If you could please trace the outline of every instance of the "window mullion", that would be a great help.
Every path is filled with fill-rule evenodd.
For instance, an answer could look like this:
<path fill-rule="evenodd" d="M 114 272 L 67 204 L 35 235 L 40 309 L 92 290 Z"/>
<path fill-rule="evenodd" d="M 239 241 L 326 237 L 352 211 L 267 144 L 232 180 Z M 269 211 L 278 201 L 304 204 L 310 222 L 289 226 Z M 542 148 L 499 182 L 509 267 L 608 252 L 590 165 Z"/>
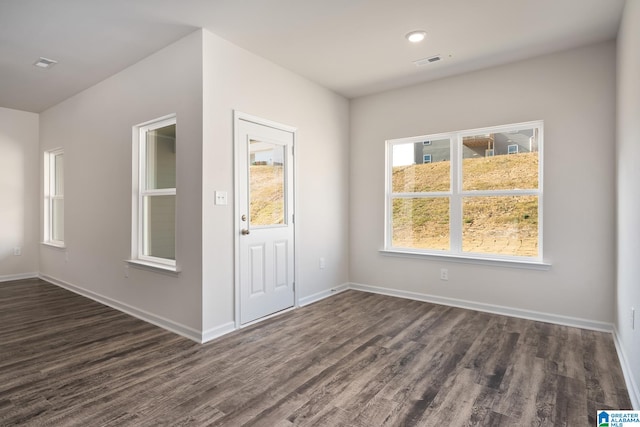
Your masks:
<path fill-rule="evenodd" d="M 541 192 L 537 189 L 528 189 L 524 190 L 483 190 L 461 191 L 460 193 L 462 197 L 480 197 L 503 196 L 514 196 L 535 195 L 539 195 Z"/>
<path fill-rule="evenodd" d="M 143 197 L 148 196 L 165 196 L 176 195 L 176 188 L 166 188 L 164 189 L 157 189 L 141 191 L 141 194 Z"/>
<path fill-rule="evenodd" d="M 462 177 L 462 151 L 461 147 L 462 141 L 462 137 L 455 136 L 451 142 L 451 160 L 451 187 L 452 193 L 450 201 L 450 238 L 451 252 L 456 253 L 460 253 L 462 249 L 462 203 L 460 193 L 462 185 L 461 183 Z"/>
<path fill-rule="evenodd" d="M 448 197 L 452 195 L 452 192 L 416 192 L 396 193 L 392 193 L 388 196 L 392 198 L 423 198 L 444 197 Z"/>

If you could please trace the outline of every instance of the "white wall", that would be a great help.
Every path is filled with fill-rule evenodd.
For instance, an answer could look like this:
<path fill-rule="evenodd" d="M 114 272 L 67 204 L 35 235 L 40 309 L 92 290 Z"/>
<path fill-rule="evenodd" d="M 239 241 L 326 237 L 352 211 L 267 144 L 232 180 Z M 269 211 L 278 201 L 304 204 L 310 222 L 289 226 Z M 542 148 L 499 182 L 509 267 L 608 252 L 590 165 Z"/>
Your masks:
<path fill-rule="evenodd" d="M 201 228 L 202 82 L 202 33 L 197 31 L 100 83 L 41 113 L 41 131 L 40 152 L 60 146 L 65 150 L 65 235 L 66 251 L 44 246 L 40 249 L 40 270 L 42 274 L 77 287 L 80 291 L 106 298 L 109 302 L 198 338 L 201 328 Z M 131 198 L 132 126 L 171 113 L 177 113 L 177 261 L 183 270 L 178 276 L 129 267 L 129 278 L 125 277 L 125 260 L 131 257 Z"/>
<path fill-rule="evenodd" d="M 622 23 L 618 36 L 617 123 L 617 276 L 616 311 L 615 323 L 623 352 L 635 383 L 630 390 L 636 409 L 640 409 L 640 330 L 640 219 L 639 215 L 640 209 L 640 79 L 640 2 L 634 0 L 626 2 Z M 635 330 L 631 326 L 631 307 L 636 308 L 635 319 Z"/>
<path fill-rule="evenodd" d="M 350 239 L 351 281 L 367 285 L 533 311 L 609 323 L 613 322 L 614 240 L 614 177 L 615 47 L 613 42 L 608 42 L 357 99 L 351 104 L 351 170 Z M 384 180 L 385 139 L 396 138 L 528 121 L 544 119 L 544 258 L 553 264 L 549 271 L 540 271 L 383 256 L 378 251 L 383 248 Z M 449 268 L 449 282 L 439 281 L 440 267 Z"/>
<path fill-rule="evenodd" d="M 206 339 L 228 330 L 234 319 L 233 109 L 298 127 L 296 154 L 297 188 L 298 298 L 309 297 L 348 282 L 348 149 L 349 109 L 347 100 L 327 90 L 203 30 L 199 30 L 97 85 L 42 113 L 40 152 L 59 146 L 65 149 L 65 250 L 42 246 L 40 270 L 45 276 L 89 295 L 198 339 L 204 334 Z M 177 259 L 182 271 L 178 276 L 129 267 L 126 278 L 124 260 L 130 256 L 131 204 L 131 126 L 173 112 L 177 113 L 177 187 L 178 195 L 177 228 Z M 229 205 L 214 206 L 214 190 L 229 192 Z M 317 260 L 326 257 L 327 269 L 319 270 Z"/>
<path fill-rule="evenodd" d="M 234 236 L 233 187 L 234 179 L 233 156 L 233 109 L 298 128 L 296 145 L 297 205 L 296 217 L 298 254 L 296 283 L 299 297 L 308 297 L 348 281 L 348 152 L 349 109 L 347 100 L 299 76 L 230 43 L 204 30 L 204 130 L 203 153 L 203 312 L 205 333 L 234 320 Z M 214 206 L 214 190 L 228 191 L 229 206 Z M 320 257 L 326 257 L 327 268 L 321 271 L 317 265 Z"/>
<path fill-rule="evenodd" d="M 38 201 L 39 178 L 42 161 L 38 153 L 39 119 L 37 114 L 0 107 L 0 170 L 0 281 L 36 275 L 38 271 L 38 248 L 40 236 L 38 232 L 39 207 Z M 21 247 L 22 256 L 14 256 L 14 247 Z"/>

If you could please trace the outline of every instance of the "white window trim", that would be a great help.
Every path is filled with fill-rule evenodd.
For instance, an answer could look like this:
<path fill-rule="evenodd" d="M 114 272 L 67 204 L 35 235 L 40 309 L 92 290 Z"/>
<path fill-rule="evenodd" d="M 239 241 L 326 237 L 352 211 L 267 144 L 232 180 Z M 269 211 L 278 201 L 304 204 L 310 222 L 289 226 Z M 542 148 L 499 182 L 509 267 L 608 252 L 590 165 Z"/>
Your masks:
<path fill-rule="evenodd" d="M 501 257 L 499 255 L 479 257 L 446 253 L 427 253 L 417 250 L 414 251 L 402 249 L 382 249 L 378 251 L 385 256 L 406 258 L 425 259 L 468 264 L 484 265 L 536 270 L 549 270 L 552 266 L 551 262 L 543 261 L 539 262 Z"/>
<path fill-rule="evenodd" d="M 145 137 L 147 132 L 155 129 L 177 124 L 176 114 L 172 114 L 156 119 L 133 126 L 132 145 L 132 222 L 131 259 L 126 260 L 130 265 L 161 271 L 176 272 L 180 271 L 177 261 L 178 255 L 176 249 L 176 260 L 162 258 L 144 255 L 143 250 L 143 232 L 144 222 L 142 212 L 142 206 L 145 196 L 154 195 L 158 196 L 165 195 L 177 196 L 177 188 L 146 190 L 140 190 L 146 187 L 146 175 L 145 166 L 141 164 L 141 160 L 146 158 L 145 148 L 146 150 Z"/>
<path fill-rule="evenodd" d="M 385 183 L 384 248 L 379 251 L 385 255 L 425 258 L 434 258 L 465 262 L 478 262 L 484 264 L 529 268 L 548 268 L 551 264 L 543 260 L 543 155 L 544 139 L 543 120 L 460 131 L 387 140 L 385 150 Z M 538 199 L 538 257 L 532 257 L 462 252 L 462 199 L 466 196 L 492 196 L 494 195 L 506 196 L 513 195 L 536 195 Z M 538 190 L 518 190 L 462 191 L 462 160 L 463 138 L 480 134 L 523 130 L 533 128 L 539 128 L 538 141 Z M 414 198 L 417 197 L 450 197 L 450 250 L 446 251 L 398 247 L 392 246 L 392 200 L 396 198 Z M 438 192 L 392 193 L 392 156 L 393 146 L 397 144 L 418 143 L 427 140 L 450 139 L 450 156 L 451 160 L 450 177 L 451 186 L 449 191 Z"/>
<path fill-rule="evenodd" d="M 45 151 L 44 156 L 44 175 L 45 179 L 44 188 L 44 227 L 43 240 L 42 244 L 59 248 L 65 248 L 65 244 L 64 240 L 53 240 L 53 205 L 55 200 L 64 200 L 64 186 L 62 189 L 62 194 L 55 194 L 56 181 L 55 172 L 55 158 L 59 155 L 64 155 L 64 150 L 61 148 L 54 149 Z"/>
<path fill-rule="evenodd" d="M 432 163 L 432 155 L 430 154 L 423 154 L 423 163 Z M 428 162 L 427 159 L 427 155 L 428 157 Z"/>

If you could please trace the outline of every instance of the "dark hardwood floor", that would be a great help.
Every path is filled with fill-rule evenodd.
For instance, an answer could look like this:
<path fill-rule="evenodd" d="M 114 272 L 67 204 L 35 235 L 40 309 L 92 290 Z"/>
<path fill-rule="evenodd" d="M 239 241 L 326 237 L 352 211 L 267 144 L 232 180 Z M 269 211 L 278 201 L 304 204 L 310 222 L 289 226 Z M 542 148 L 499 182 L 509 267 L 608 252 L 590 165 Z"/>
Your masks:
<path fill-rule="evenodd" d="M 354 291 L 349 291 L 227 335 L 203 346 L 38 279 L 0 283 L 0 425 L 148 426 L 219 425 L 289 426 L 294 425 L 339 426 L 530 426 L 595 426 L 596 409 L 631 409 L 611 335 L 603 333 Z"/>

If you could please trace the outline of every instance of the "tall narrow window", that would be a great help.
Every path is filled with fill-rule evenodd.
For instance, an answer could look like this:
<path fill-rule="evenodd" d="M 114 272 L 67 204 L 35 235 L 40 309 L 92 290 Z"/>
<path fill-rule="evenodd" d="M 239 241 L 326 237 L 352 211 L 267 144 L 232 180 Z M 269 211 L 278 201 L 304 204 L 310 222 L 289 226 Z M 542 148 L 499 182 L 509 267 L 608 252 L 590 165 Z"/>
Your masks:
<path fill-rule="evenodd" d="M 174 267 L 176 267 L 176 119 L 173 115 L 134 127 L 134 140 L 133 183 L 134 193 L 133 208 L 134 212 L 133 219 L 132 254 L 134 260 Z"/>
<path fill-rule="evenodd" d="M 64 154 L 62 148 L 45 152 L 44 165 L 45 170 L 44 197 L 44 242 L 50 244 L 58 246 L 64 246 Z"/>

